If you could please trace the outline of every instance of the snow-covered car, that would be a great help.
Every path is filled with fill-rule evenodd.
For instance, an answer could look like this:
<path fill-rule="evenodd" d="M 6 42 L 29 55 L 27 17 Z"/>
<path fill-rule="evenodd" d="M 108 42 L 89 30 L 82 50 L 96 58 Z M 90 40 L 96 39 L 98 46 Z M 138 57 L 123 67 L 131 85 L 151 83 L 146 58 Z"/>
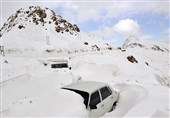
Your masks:
<path fill-rule="evenodd" d="M 61 89 L 63 89 L 70 90 L 75 92 L 82 96 L 84 99 L 84 103 L 88 112 L 88 116 L 91 117 L 97 117 L 102 116 L 106 113 L 112 111 L 115 107 L 119 97 L 119 93 L 108 85 L 104 83 L 100 82 L 85 81 L 81 81 L 81 82 L 74 83 L 66 86 Z"/>

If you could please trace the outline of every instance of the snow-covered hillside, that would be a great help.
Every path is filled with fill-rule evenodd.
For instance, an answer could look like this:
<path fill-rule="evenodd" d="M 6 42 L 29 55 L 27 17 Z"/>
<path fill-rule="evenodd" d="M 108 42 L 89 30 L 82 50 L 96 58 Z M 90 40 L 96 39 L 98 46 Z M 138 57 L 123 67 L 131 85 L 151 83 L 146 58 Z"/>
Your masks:
<path fill-rule="evenodd" d="M 77 25 L 73 25 L 65 20 L 61 16 L 57 15 L 51 10 L 47 8 L 42 8 L 38 6 L 34 7 L 35 6 L 29 6 L 31 7 L 22 9 L 24 8 L 19 9 L 16 13 L 9 17 L 7 21 L 1 29 L 1 36 L 4 43 L 4 46 L 9 49 L 9 48 L 24 49 L 35 49 L 40 49 L 47 45 L 53 44 L 55 46 L 59 46 L 63 44 L 62 40 L 68 40 L 71 38 L 75 37 L 80 31 Z M 61 40 L 61 44 L 55 43 L 55 40 Z M 25 42 L 25 45 L 22 43 Z M 64 35 L 61 34 L 65 33 L 64 34 Z"/>
<path fill-rule="evenodd" d="M 89 40 L 90 36 L 85 33 L 80 33 L 80 30 L 77 25 L 74 24 L 74 25 L 70 23 L 59 15 L 57 15 L 51 10 L 50 9 L 37 6 L 31 6 L 27 8 L 22 8 L 17 11 L 16 13 L 9 17 L 7 21 L 0 30 L 0 38 L 1 36 L 0 44 L 5 47 L 5 49 L 6 53 L 10 53 L 14 52 L 20 54 L 18 55 L 24 54 L 31 53 L 35 55 L 39 54 L 41 51 L 41 53 L 64 52 L 70 53 L 76 51 L 96 50 L 100 48 L 109 48 L 110 46 L 102 41 L 97 40 L 94 38 L 93 40 Z"/>
<path fill-rule="evenodd" d="M 157 80 L 158 81 L 163 85 L 169 86 L 170 88 L 170 64 L 170 57 L 169 59 L 170 51 L 169 44 L 168 44 L 161 42 L 148 40 L 144 40 L 140 39 L 139 40 L 132 38 L 130 38 L 126 40 L 122 47 L 124 49 L 128 51 L 131 55 L 135 56 L 135 58 L 139 58 L 136 60 L 140 60 L 144 61 L 145 64 L 152 68 L 155 73 L 155 76 Z"/>
<path fill-rule="evenodd" d="M 139 39 L 135 37 L 134 37 L 130 36 L 132 37 L 127 38 L 122 47 L 124 49 L 136 48 L 139 47 L 143 49 L 143 48 L 145 49 L 164 52 L 169 52 L 169 47 L 170 45 L 166 43 L 162 42 L 160 42 L 152 40 L 147 40 Z"/>
<path fill-rule="evenodd" d="M 169 103 L 170 85 L 170 63 L 169 56 L 170 54 L 168 44 L 147 40 L 137 39 L 133 37 L 127 39 L 121 48 L 114 48 L 108 44 L 92 35 L 80 32 L 80 29 L 75 25 L 73 25 L 47 8 L 33 7 L 18 10 L 12 17 L 11 16 L 1 30 L 1 43 L 4 48 L 5 55 L 0 55 L 1 69 L 1 77 L 0 86 L 1 92 L 0 115 L 3 117 L 7 117 L 11 116 L 16 117 L 27 117 L 48 117 L 86 117 L 86 110 L 81 96 L 73 92 L 60 89 L 61 87 L 81 79 L 83 81 L 98 81 L 107 83 L 112 87 L 117 89 L 120 93 L 120 98 L 115 110 L 102 116 L 105 117 L 126 117 L 144 117 L 153 118 L 158 116 L 167 118 L 170 117 L 170 107 Z M 47 66 L 45 62 L 50 59 L 67 59 L 72 69 L 55 69 Z"/>

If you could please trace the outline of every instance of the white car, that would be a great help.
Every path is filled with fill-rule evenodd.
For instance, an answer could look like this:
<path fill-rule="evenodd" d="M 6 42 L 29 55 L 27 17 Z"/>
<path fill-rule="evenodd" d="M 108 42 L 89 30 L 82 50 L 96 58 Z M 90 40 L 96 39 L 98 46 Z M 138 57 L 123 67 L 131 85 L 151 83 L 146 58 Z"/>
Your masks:
<path fill-rule="evenodd" d="M 107 84 L 100 82 L 85 81 L 81 81 L 81 82 L 71 84 L 64 87 L 61 89 L 65 89 L 73 91 L 77 93 L 83 97 L 84 99 L 84 103 L 88 112 L 88 116 L 91 117 L 97 117 L 102 116 L 106 113 L 112 111 L 115 107 L 119 97 L 119 93 L 115 90 L 114 89 L 109 87 Z"/>

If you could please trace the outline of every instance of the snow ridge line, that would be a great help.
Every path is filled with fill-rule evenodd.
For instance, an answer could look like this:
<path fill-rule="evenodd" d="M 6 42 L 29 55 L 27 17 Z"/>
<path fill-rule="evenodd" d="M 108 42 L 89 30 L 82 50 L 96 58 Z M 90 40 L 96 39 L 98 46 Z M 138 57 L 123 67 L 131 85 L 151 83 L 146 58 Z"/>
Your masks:
<path fill-rule="evenodd" d="M 10 79 L 0 82 L 0 87 L 1 87 L 8 82 L 10 82 L 20 78 L 21 79 L 24 77 L 30 78 L 30 74 L 27 73 L 23 73 L 23 74 L 18 75 L 14 77 L 13 77 Z"/>

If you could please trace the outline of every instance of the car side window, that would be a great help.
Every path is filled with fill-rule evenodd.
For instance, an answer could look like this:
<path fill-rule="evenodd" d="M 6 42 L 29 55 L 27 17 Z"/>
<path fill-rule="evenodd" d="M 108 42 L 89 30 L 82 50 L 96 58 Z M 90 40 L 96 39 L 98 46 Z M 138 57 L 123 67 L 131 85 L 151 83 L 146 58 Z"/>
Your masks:
<path fill-rule="evenodd" d="M 91 96 L 90 100 L 90 104 L 88 105 L 92 106 L 95 106 L 102 101 L 100 99 L 99 91 L 94 92 Z"/>
<path fill-rule="evenodd" d="M 104 87 L 100 89 L 101 95 L 102 96 L 102 100 L 103 100 L 109 96 L 111 95 L 111 91 L 107 88 L 109 87 Z"/>

